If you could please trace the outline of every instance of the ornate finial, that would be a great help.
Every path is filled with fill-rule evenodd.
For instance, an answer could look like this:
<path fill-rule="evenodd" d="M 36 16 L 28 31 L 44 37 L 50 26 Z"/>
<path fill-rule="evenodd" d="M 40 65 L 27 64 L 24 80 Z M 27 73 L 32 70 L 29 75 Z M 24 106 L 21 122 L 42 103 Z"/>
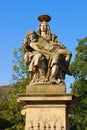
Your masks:
<path fill-rule="evenodd" d="M 51 19 L 52 18 L 48 15 L 40 15 L 38 18 L 38 19 L 40 22 L 44 21 L 49 22 Z"/>

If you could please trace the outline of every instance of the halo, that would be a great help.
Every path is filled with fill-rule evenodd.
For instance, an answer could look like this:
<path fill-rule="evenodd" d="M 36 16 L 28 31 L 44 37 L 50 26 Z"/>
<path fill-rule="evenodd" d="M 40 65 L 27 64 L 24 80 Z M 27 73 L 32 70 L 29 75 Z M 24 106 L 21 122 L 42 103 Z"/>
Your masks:
<path fill-rule="evenodd" d="M 48 15 L 40 15 L 38 18 L 38 20 L 42 22 L 43 21 L 49 22 L 51 19 L 52 18 Z"/>

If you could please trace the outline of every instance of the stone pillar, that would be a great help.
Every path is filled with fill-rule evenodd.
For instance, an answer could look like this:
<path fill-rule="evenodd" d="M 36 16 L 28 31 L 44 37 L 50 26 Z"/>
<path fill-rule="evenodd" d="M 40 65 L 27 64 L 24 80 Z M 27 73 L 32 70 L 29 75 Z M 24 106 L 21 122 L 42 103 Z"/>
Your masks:
<path fill-rule="evenodd" d="M 22 115 L 24 115 L 26 116 L 25 129 L 26 130 L 69 130 L 68 113 L 69 115 L 70 105 L 72 101 L 74 96 L 70 94 L 65 94 L 65 89 L 62 88 L 65 86 L 61 86 L 62 91 L 60 92 L 62 93 L 58 94 L 58 86 L 55 85 L 51 86 L 46 86 L 44 87 L 42 84 L 42 90 L 40 85 L 40 87 L 36 86 L 36 89 L 35 86 L 26 86 L 31 88 L 29 88 L 27 90 L 28 93 L 24 94 L 19 94 L 17 98 L 18 102 L 24 103 L 24 107 L 22 111 L 21 110 Z M 50 88 L 50 90 L 49 92 L 45 87 Z M 54 89 L 51 89 L 52 88 Z"/>

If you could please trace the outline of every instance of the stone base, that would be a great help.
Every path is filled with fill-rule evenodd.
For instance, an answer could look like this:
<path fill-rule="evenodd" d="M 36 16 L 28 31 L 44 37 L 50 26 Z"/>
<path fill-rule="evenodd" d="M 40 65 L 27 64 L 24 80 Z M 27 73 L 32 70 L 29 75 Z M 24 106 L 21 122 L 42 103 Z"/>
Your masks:
<path fill-rule="evenodd" d="M 58 85 L 54 84 L 39 84 L 41 85 L 38 84 L 36 85 L 27 85 L 26 88 L 26 93 L 29 94 L 65 94 L 66 92 L 66 88 L 65 84 L 58 84 L 60 85 L 56 84 Z"/>
<path fill-rule="evenodd" d="M 25 130 L 49 130 L 47 129 L 52 130 L 69 130 L 69 124 L 68 115 L 70 111 L 70 105 L 74 98 L 74 96 L 70 94 L 44 94 L 46 95 L 42 94 L 19 94 L 17 98 L 17 101 L 21 103 L 24 103 L 24 107 L 22 111 L 21 110 L 22 115 L 26 115 Z"/>
<path fill-rule="evenodd" d="M 31 130 L 33 126 L 33 130 L 45 130 L 43 129 L 48 130 L 48 129 L 51 130 L 61 130 L 62 126 L 64 130 L 66 130 L 66 116 L 65 112 L 66 110 L 66 106 L 64 105 L 43 105 L 45 106 L 41 105 L 38 105 L 34 106 L 34 105 L 32 106 L 28 105 L 25 110 L 22 110 L 22 114 L 25 114 L 26 112 L 26 121 L 25 130 Z"/>

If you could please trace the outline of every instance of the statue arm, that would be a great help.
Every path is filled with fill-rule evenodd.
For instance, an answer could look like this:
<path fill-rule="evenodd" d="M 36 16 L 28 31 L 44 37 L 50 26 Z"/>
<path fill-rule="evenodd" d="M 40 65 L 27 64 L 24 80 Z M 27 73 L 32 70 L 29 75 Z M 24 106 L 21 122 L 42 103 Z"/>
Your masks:
<path fill-rule="evenodd" d="M 57 41 L 57 45 L 62 49 L 65 49 L 66 48 L 62 43 L 58 42 Z"/>
<path fill-rule="evenodd" d="M 30 47 L 34 49 L 36 51 L 40 52 L 41 51 L 38 47 L 38 46 L 31 42 L 30 45 Z"/>

